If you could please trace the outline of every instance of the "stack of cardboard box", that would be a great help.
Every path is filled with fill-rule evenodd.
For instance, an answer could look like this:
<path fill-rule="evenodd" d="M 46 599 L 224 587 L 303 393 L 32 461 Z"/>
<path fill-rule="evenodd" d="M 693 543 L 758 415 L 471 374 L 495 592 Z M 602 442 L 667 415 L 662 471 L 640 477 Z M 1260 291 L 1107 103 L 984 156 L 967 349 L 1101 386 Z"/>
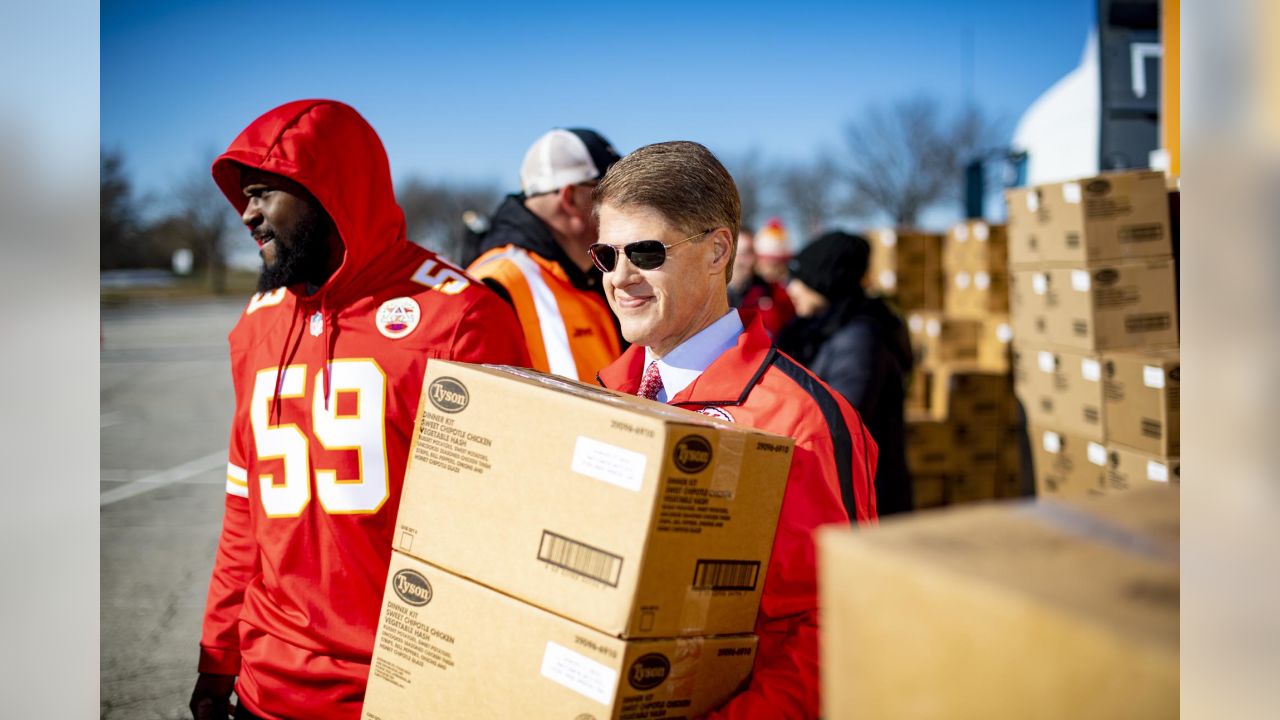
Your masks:
<path fill-rule="evenodd" d="M 944 280 L 942 270 L 942 236 L 918 231 L 881 228 L 868 231 L 867 235 L 871 248 L 866 277 L 869 291 L 894 299 L 897 306 L 903 311 L 922 310 L 942 310 L 943 304 Z"/>
<path fill-rule="evenodd" d="M 941 245 L 942 309 L 907 308 L 907 316 L 916 364 L 909 387 L 907 414 L 907 460 L 912 475 L 917 509 L 1018 495 L 1020 473 L 1016 407 L 1009 375 L 1009 345 L 1012 333 L 1007 313 L 1008 293 L 1007 244 L 1004 228 L 979 221 L 967 221 L 952 228 Z"/>
<path fill-rule="evenodd" d="M 1179 388 L 1177 291 L 1167 179 L 1162 172 L 1135 171 L 1008 191 L 1010 286 L 1015 386 L 1028 418 L 1038 494 L 1064 496 L 1108 493 L 1150 483 L 1178 483 L 1178 420 Z"/>
<path fill-rule="evenodd" d="M 428 367 L 392 545 L 393 551 L 363 714 L 365 720 L 441 717 L 685 718 L 703 714 L 729 699 L 751 672 L 757 641 L 753 631 L 794 442 L 698 414 L 531 371 L 432 361 Z"/>

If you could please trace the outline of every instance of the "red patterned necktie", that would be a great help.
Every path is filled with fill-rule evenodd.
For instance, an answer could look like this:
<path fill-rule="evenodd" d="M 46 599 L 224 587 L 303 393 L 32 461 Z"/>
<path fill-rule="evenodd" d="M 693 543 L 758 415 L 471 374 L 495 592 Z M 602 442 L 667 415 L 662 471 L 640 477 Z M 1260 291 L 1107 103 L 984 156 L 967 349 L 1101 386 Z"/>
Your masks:
<path fill-rule="evenodd" d="M 648 365 L 642 379 L 637 395 L 652 400 L 656 400 L 659 392 L 662 390 L 663 386 L 656 359 Z"/>

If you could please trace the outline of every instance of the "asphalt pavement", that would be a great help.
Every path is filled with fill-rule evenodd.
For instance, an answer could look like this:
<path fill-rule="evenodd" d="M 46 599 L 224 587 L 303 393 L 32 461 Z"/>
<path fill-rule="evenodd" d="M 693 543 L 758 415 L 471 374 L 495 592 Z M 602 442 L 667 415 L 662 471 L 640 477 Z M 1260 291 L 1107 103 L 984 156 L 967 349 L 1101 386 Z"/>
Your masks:
<path fill-rule="evenodd" d="M 202 613 L 222 517 L 227 441 L 233 402 L 226 338 L 248 299 L 240 297 L 228 300 L 129 305 L 102 309 L 101 394 L 101 717 L 105 719 L 168 720 L 191 717 L 185 706 L 195 679 Z"/>

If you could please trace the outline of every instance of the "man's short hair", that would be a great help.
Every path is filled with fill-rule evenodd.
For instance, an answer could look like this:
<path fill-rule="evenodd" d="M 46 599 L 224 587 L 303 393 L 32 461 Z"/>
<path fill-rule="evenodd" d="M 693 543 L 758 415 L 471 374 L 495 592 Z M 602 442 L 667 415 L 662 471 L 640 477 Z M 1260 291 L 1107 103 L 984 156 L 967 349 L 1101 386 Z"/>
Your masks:
<path fill-rule="evenodd" d="M 731 233 L 730 254 L 725 275 L 726 283 L 731 279 L 737 238 L 741 227 L 741 202 L 733 177 L 704 145 L 688 141 L 673 141 L 647 145 L 634 151 L 612 165 L 593 192 L 595 213 L 605 203 L 618 207 L 647 207 L 658 211 L 669 222 L 689 235 L 712 228 L 727 227 Z"/>

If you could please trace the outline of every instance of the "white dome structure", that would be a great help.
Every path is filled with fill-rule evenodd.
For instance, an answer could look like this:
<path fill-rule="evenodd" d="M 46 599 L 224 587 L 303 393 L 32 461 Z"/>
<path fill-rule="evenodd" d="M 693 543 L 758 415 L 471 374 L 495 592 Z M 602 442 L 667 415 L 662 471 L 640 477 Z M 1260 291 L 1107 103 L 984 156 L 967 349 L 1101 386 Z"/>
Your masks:
<path fill-rule="evenodd" d="M 1101 119 L 1101 87 L 1097 31 L 1090 31 L 1079 66 L 1063 77 L 1033 103 L 1019 120 L 1011 144 L 1013 150 L 1027 152 L 1026 184 L 1032 185 L 1055 182 L 1094 175 L 1099 171 Z"/>

